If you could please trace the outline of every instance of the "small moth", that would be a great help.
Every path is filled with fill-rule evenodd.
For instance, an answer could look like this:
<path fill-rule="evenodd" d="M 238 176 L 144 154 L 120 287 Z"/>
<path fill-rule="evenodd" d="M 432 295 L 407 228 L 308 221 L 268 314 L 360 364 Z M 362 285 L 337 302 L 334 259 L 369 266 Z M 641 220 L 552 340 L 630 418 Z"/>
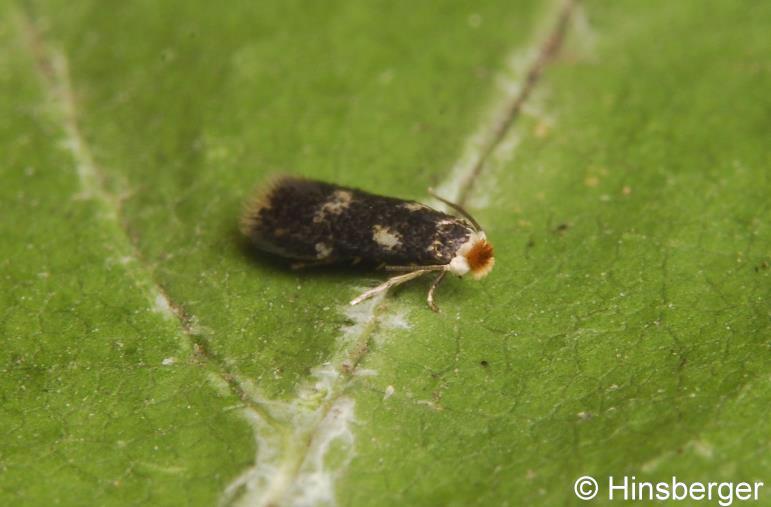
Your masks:
<path fill-rule="evenodd" d="M 460 206 L 433 195 L 459 213 L 460 217 L 449 215 L 417 202 L 376 195 L 352 188 L 291 176 L 282 176 L 271 179 L 259 189 L 247 204 L 241 220 L 241 230 L 251 241 L 257 249 L 297 261 L 302 265 L 320 265 L 347 262 L 364 262 L 400 273 L 374 288 L 366 291 L 349 303 L 354 305 L 389 289 L 430 272 L 438 272 L 428 292 L 427 303 L 432 310 L 438 311 L 434 298 L 435 290 L 448 272 L 461 277 L 469 273 L 474 279 L 481 279 L 490 272 L 494 264 L 493 249 L 478 223 Z"/>

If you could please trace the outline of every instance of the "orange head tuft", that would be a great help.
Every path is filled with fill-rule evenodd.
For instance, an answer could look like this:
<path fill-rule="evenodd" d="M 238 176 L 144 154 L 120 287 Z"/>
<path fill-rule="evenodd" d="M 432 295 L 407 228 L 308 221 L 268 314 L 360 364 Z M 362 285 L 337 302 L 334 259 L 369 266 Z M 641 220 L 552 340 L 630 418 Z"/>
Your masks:
<path fill-rule="evenodd" d="M 485 240 L 480 240 L 473 244 L 473 245 L 466 255 L 466 257 L 471 274 L 473 278 L 478 280 L 486 276 L 492 269 L 495 262 L 493 248 L 491 244 Z"/>

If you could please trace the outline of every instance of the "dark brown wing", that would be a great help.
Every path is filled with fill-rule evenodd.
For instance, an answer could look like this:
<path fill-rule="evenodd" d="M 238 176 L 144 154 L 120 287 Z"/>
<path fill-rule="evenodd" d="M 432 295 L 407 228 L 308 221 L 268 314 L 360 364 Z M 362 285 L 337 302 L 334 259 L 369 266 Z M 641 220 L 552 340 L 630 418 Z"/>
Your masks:
<path fill-rule="evenodd" d="M 355 189 L 297 177 L 282 177 L 272 181 L 261 190 L 247 208 L 242 220 L 242 230 L 259 249 L 293 259 L 341 261 L 359 259 L 377 264 L 400 265 L 448 264 L 460 245 L 468 239 L 472 229 L 466 221 L 438 211 L 417 202 L 375 195 Z"/>

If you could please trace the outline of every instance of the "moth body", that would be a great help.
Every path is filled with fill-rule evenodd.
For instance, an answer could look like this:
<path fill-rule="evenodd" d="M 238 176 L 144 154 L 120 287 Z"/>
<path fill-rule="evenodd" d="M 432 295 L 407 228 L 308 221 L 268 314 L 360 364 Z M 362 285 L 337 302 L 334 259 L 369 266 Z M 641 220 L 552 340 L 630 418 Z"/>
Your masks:
<path fill-rule="evenodd" d="M 376 195 L 356 189 L 308 179 L 286 176 L 274 179 L 260 189 L 246 207 L 241 223 L 241 230 L 258 249 L 308 264 L 328 264 L 350 262 L 363 262 L 390 270 L 406 272 L 363 294 L 354 300 L 353 304 L 431 271 L 439 272 L 440 276 L 429 291 L 429 304 L 434 310 L 433 293 L 442 277 L 448 272 L 461 276 L 468 274 L 477 279 L 486 275 L 494 265 L 493 251 L 484 234 L 473 219 L 453 216 L 414 201 Z"/>

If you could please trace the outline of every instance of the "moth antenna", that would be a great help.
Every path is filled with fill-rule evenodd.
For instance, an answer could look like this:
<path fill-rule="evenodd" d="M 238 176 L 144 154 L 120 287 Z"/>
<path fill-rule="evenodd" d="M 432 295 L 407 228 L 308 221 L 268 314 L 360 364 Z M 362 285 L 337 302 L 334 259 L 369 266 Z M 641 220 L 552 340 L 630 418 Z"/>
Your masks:
<path fill-rule="evenodd" d="M 483 229 L 478 222 L 460 205 L 452 202 L 440 196 L 434 192 L 433 188 L 428 188 L 428 194 L 455 210 L 459 213 L 465 218 L 470 221 L 474 228 L 477 233 Z"/>
<path fill-rule="evenodd" d="M 421 269 L 404 274 L 395 276 L 378 286 L 365 292 L 350 302 L 350 305 L 355 305 L 380 293 L 386 291 L 392 287 L 396 286 L 421 276 L 428 272 L 427 270 L 419 270 Z"/>

